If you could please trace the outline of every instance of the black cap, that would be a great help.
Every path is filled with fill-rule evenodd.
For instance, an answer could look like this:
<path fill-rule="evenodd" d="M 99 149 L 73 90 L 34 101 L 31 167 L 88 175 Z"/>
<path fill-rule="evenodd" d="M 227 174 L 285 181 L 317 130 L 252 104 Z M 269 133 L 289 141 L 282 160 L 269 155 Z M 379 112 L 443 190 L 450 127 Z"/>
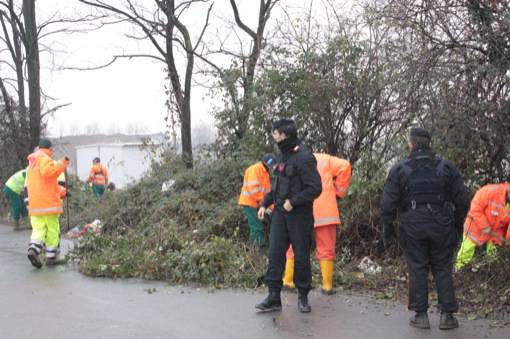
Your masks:
<path fill-rule="evenodd" d="M 41 138 L 39 142 L 38 147 L 44 149 L 48 149 L 52 147 L 52 144 L 50 140 L 46 138 Z"/>
<path fill-rule="evenodd" d="M 280 119 L 273 122 L 272 127 L 273 131 L 278 129 L 283 126 L 290 124 L 294 124 L 294 120 L 290 119 L 282 118 L 284 119 Z"/>
<path fill-rule="evenodd" d="M 100 162 L 100 158 L 99 157 L 95 157 L 93 160 L 93 163 L 97 163 L 95 162 L 99 163 Z"/>
<path fill-rule="evenodd" d="M 416 128 L 411 128 L 410 133 L 410 137 L 419 137 L 426 138 L 430 140 L 431 138 L 431 136 L 429 132 L 423 128 L 415 127 Z"/>
<path fill-rule="evenodd" d="M 262 159 L 262 161 L 265 165 L 269 167 L 274 165 L 275 163 L 275 156 L 274 158 L 273 154 L 265 154 Z"/>

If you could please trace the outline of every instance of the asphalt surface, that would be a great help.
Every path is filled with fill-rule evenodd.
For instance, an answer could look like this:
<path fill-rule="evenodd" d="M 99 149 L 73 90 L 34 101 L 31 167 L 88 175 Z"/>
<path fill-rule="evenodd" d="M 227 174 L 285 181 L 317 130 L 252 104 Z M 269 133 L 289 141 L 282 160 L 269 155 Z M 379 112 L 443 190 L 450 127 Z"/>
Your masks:
<path fill-rule="evenodd" d="M 284 310 L 278 313 L 260 314 L 255 311 L 254 305 L 265 297 L 265 290 L 245 291 L 235 290 L 213 291 L 168 285 L 164 283 L 135 280 L 116 280 L 88 278 L 65 266 L 44 267 L 40 270 L 32 268 L 26 256 L 26 248 L 30 235 L 29 231 L 13 232 L 10 226 L 0 225 L 0 305 L 4 308 L 0 312 L 0 338 L 70 338 L 74 339 L 87 338 L 306 338 L 338 338 L 342 339 L 371 338 L 505 338 L 509 338 L 510 328 L 494 327 L 492 322 L 480 320 L 471 321 L 461 318 L 461 328 L 451 331 L 441 331 L 437 329 L 439 318 L 437 314 L 430 314 L 432 330 L 417 330 L 406 325 L 410 314 L 403 305 L 378 301 L 365 297 L 339 294 L 332 297 L 322 295 L 315 291 L 311 291 L 310 300 L 313 310 L 310 314 L 299 314 L 296 307 L 297 295 L 286 291 L 283 295 Z"/>

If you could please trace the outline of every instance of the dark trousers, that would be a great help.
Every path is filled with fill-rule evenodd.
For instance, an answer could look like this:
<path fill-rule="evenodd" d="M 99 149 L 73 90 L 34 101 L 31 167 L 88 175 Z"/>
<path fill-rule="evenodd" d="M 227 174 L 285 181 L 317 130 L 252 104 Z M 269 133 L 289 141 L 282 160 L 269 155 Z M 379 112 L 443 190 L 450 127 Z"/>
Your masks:
<path fill-rule="evenodd" d="M 286 262 L 286 251 L 291 243 L 295 256 L 294 281 L 296 286 L 301 293 L 307 293 L 311 288 L 311 280 L 312 282 L 310 259 L 310 250 L 312 239 L 313 226 L 314 222 L 312 209 L 306 209 L 296 210 L 289 213 L 275 208 L 272 218 L 270 227 L 268 269 L 265 278 L 265 282 L 269 289 L 269 291 L 280 292 L 282 287 L 282 279 Z"/>
<path fill-rule="evenodd" d="M 429 271 L 431 271 L 434 277 L 442 312 L 454 312 L 458 311 L 458 304 L 455 298 L 455 293 L 453 281 L 453 260 L 456 241 L 453 237 L 457 236 L 453 231 L 440 237 L 434 236 L 430 236 L 418 239 L 412 236 L 406 235 L 405 231 L 401 231 L 401 239 L 409 271 L 409 310 L 417 312 L 426 312 L 428 308 L 428 279 Z"/>
<path fill-rule="evenodd" d="M 28 212 L 22 195 L 16 193 L 8 187 L 4 185 L 3 192 L 5 197 L 9 200 L 11 209 L 10 211 L 12 219 L 17 220 L 23 217 L 28 217 Z"/>

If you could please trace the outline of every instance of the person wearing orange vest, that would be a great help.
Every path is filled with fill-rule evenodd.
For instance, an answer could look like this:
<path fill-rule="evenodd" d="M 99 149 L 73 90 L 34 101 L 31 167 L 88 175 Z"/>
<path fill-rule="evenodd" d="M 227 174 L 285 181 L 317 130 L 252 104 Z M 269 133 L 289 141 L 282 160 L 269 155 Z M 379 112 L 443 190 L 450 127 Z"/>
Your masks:
<path fill-rule="evenodd" d="M 275 162 L 274 156 L 271 154 L 267 154 L 263 156 L 262 160 L 251 166 L 245 170 L 242 190 L 239 199 L 239 205 L 243 207 L 244 212 L 248 220 L 249 230 L 249 240 L 260 247 L 264 247 L 266 243 L 263 224 L 257 217 L 257 210 L 261 203 L 265 199 L 266 194 L 270 192 L 270 177 L 269 172 Z"/>
<path fill-rule="evenodd" d="M 351 180 L 352 166 L 347 160 L 325 154 L 313 154 L 317 160 L 317 168 L 321 177 L 322 185 L 322 193 L 314 202 L 313 206 L 314 222 L 314 231 L 316 242 L 316 256 L 320 263 L 322 278 L 322 292 L 329 295 L 334 293 L 333 286 L 333 277 L 334 261 L 336 257 L 336 232 L 337 228 L 340 224 L 340 215 L 337 202 L 337 198 L 342 199 L 346 196 Z M 284 286 L 291 289 L 295 288 L 294 281 L 294 254 L 291 246 L 289 247 L 283 281 Z"/>
<path fill-rule="evenodd" d="M 108 177 L 109 175 L 108 170 L 105 166 L 100 163 L 100 159 L 101 158 L 97 157 L 93 159 L 93 165 L 90 170 L 89 177 L 87 182 L 92 184 L 92 188 L 93 192 L 96 197 L 100 197 L 104 194 L 106 186 L 108 185 Z"/>
<path fill-rule="evenodd" d="M 59 235 L 60 230 L 59 217 L 63 213 L 63 209 L 61 197 L 61 190 L 56 179 L 65 171 L 69 163 L 69 159 L 65 157 L 58 161 L 52 159 L 51 141 L 43 137 L 39 143 L 39 149 L 28 156 L 29 165 L 27 169 L 26 177 L 26 181 L 28 197 L 28 210 L 33 231 L 31 237 L 28 250 L 28 258 L 33 266 L 41 269 L 42 263 L 40 256 L 46 246 L 46 251 L 45 255 L 47 260 L 55 260 L 59 252 L 59 246 L 60 242 Z"/>
<path fill-rule="evenodd" d="M 476 247 L 487 244 L 487 254 L 494 254 L 497 246 L 499 246 L 510 243 L 510 183 L 487 184 L 477 191 L 471 203 L 470 209 L 464 224 L 464 234 L 462 243 L 458 253 L 455 265 L 455 269 L 460 270 L 472 260 Z"/>

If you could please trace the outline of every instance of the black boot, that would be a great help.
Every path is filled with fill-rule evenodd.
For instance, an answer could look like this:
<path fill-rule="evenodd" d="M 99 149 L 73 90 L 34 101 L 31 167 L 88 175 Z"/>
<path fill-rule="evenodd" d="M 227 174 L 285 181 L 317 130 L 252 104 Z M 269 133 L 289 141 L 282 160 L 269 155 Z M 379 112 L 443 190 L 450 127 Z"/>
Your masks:
<path fill-rule="evenodd" d="M 274 292 L 270 291 L 268 296 L 260 303 L 255 306 L 257 309 L 263 312 L 280 311 L 281 311 L 282 307 L 281 301 L 280 294 L 279 292 Z"/>
<path fill-rule="evenodd" d="M 35 249 L 31 248 L 29 248 L 28 251 L 28 258 L 33 266 L 39 269 L 42 267 L 42 263 L 40 259 L 39 255 Z"/>
<path fill-rule="evenodd" d="M 459 327 L 459 323 L 457 319 L 452 313 L 448 312 L 442 312 L 440 318 L 440 322 L 439 329 L 443 330 L 447 330 L 457 328 Z"/>
<path fill-rule="evenodd" d="M 299 291 L 298 296 L 298 309 L 300 313 L 310 313 L 311 311 L 311 307 L 308 302 L 308 299 L 307 294 L 309 293 L 306 293 Z"/>
<path fill-rule="evenodd" d="M 425 312 L 417 312 L 414 316 L 410 318 L 409 322 L 410 326 L 412 326 L 421 329 L 430 329 L 430 324 L 428 316 L 429 315 Z"/>

